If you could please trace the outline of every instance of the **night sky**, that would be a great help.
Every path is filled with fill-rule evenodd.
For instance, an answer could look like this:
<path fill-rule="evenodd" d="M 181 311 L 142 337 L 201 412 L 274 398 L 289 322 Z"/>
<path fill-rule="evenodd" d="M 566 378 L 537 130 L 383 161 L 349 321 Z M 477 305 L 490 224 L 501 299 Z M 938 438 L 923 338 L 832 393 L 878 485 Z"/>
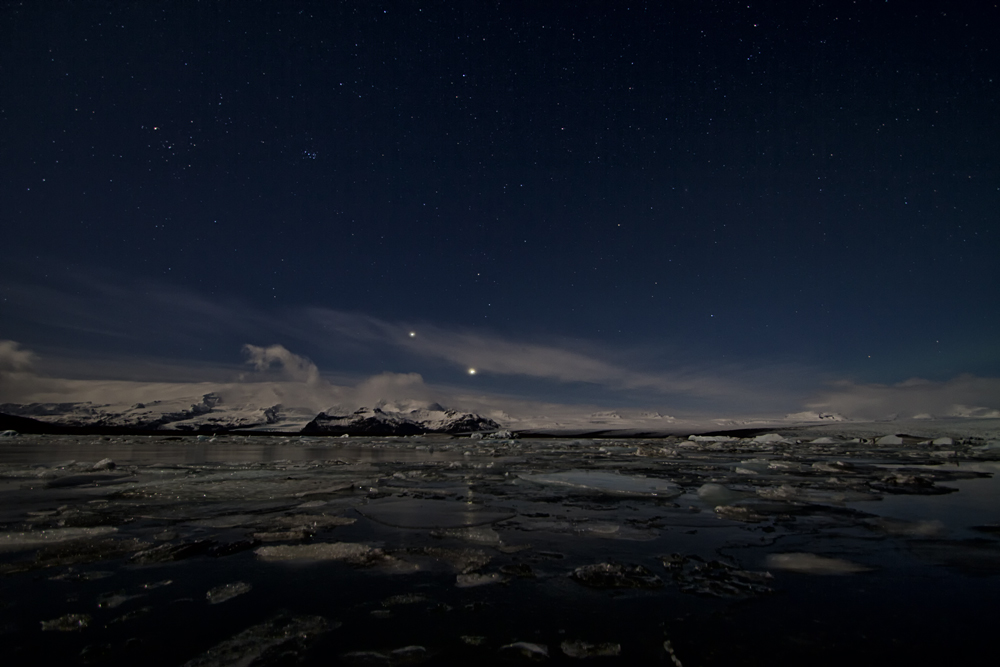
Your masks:
<path fill-rule="evenodd" d="M 1000 96 L 999 10 L 995 3 L 829 2 L 520 3 L 454 2 L 33 2 L 3 2 L 0 12 L 0 193 L 4 256 L 0 272 L 0 335 L 13 355 L 32 351 L 31 373 L 80 379 L 187 380 L 219 378 L 245 369 L 243 345 L 277 345 L 311 360 L 332 381 L 350 384 L 381 373 L 419 373 L 428 386 L 530 400 L 713 413 L 802 410 L 827 396 L 923 386 L 949 404 L 1000 409 Z M 8 359 L 7 372 L 28 368 Z"/>

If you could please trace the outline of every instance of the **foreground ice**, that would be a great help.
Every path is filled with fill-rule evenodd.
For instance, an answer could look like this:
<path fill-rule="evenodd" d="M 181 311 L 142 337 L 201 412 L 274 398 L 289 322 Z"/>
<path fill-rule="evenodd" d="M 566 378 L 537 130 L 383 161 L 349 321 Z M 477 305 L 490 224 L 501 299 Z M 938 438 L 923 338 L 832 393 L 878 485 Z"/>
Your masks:
<path fill-rule="evenodd" d="M 562 472 L 519 475 L 522 479 L 538 484 L 572 488 L 584 491 L 626 496 L 647 496 L 667 499 L 681 495 L 682 491 L 677 485 L 662 479 L 623 475 L 613 472 L 586 470 L 571 470 Z"/>
<path fill-rule="evenodd" d="M 884 609 L 907 586 L 918 587 L 923 611 L 906 618 L 906 632 L 932 638 L 935 615 L 945 603 L 954 614 L 985 607 L 1000 595 L 1000 489 L 990 475 L 1000 469 L 1000 452 L 966 436 L 881 438 L 826 431 L 798 435 L 781 432 L 779 437 L 729 435 L 690 439 L 347 438 L 92 439 L 20 436 L 0 447 L 0 628 L 9 632 L 5 663 L 132 665 L 329 664 L 513 664 L 539 660 L 625 664 L 735 664 L 748 655 L 772 665 L 803 664 L 801 646 L 836 649 L 840 665 L 902 650 L 877 624 L 908 609 Z M 832 604 L 868 629 L 864 646 L 830 640 L 842 635 Z M 959 652 L 990 634 L 968 613 L 960 618 Z M 843 578 L 812 575 L 864 573 L 852 586 Z M 340 621 L 350 632 L 328 633 Z"/>
<path fill-rule="evenodd" d="M 263 623 L 250 627 L 186 663 L 184 667 L 224 667 L 271 663 L 280 656 L 289 661 L 301 656 L 309 646 L 321 635 L 333 628 L 322 616 L 304 616 L 292 617 L 280 615 Z"/>
<path fill-rule="evenodd" d="M 360 565 L 370 564 L 384 558 L 385 554 L 381 549 L 375 548 L 363 544 L 335 542 L 300 545 L 285 545 L 261 547 L 255 550 L 256 555 L 265 561 L 318 560 L 337 560 Z"/>
<path fill-rule="evenodd" d="M 34 531 L 25 531 L 0 533 L 0 551 L 8 551 L 27 550 L 50 544 L 54 544 L 79 540 L 86 538 L 112 534 L 118 530 L 114 527 L 110 526 L 102 526 L 98 527 L 57 528 Z"/>

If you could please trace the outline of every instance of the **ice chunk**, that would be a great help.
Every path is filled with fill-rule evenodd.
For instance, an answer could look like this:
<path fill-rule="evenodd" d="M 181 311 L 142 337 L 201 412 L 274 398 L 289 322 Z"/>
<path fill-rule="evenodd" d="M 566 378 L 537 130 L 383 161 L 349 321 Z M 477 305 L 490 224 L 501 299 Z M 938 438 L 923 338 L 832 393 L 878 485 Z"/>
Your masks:
<path fill-rule="evenodd" d="M 456 528 L 484 525 L 511 518 L 516 515 L 515 511 L 504 508 L 483 506 L 465 502 L 425 499 L 388 499 L 374 501 L 356 508 L 359 513 L 368 518 L 393 527 L 410 528 L 437 528 L 441 529 Z"/>
<path fill-rule="evenodd" d="M 390 596 L 382 601 L 382 605 L 386 607 L 413 604 L 426 601 L 429 599 L 422 595 L 410 593 Z"/>
<path fill-rule="evenodd" d="M 664 479 L 624 475 L 614 472 L 594 470 L 570 470 L 562 472 L 534 474 L 521 474 L 520 478 L 530 482 L 545 485 L 566 487 L 581 491 L 624 496 L 643 496 L 663 498 L 672 498 L 680 495 L 683 491 L 676 485 Z"/>
<path fill-rule="evenodd" d="M 532 660 L 544 660 L 548 658 L 549 654 L 547 646 L 521 641 L 501 646 L 500 651 Z"/>
<path fill-rule="evenodd" d="M 428 651 L 424 646 L 412 645 L 386 652 L 380 651 L 354 651 L 340 655 L 341 661 L 348 665 L 376 665 L 390 667 L 395 667 L 399 665 L 412 665 L 424 663 L 428 658 Z"/>
<path fill-rule="evenodd" d="M 873 569 L 863 565 L 842 559 L 820 556 L 815 554 L 799 552 L 800 553 L 780 553 L 768 555 L 766 560 L 767 566 L 772 568 L 808 574 L 829 575 L 851 574 L 870 571 Z"/>
<path fill-rule="evenodd" d="M 226 584 L 213 588 L 206 593 L 206 599 L 211 604 L 219 604 L 225 602 L 248 592 L 252 589 L 252 585 L 246 582 L 240 581 Z"/>
<path fill-rule="evenodd" d="M 750 494 L 732 490 L 720 484 L 714 483 L 707 483 L 698 488 L 697 493 L 699 499 L 707 505 L 714 508 L 723 505 L 729 505 L 743 499 L 750 497 Z"/>
<path fill-rule="evenodd" d="M 251 627 L 209 649 L 204 653 L 186 663 L 184 667 L 215 667 L 260 664 L 265 662 L 269 664 L 280 655 L 282 664 L 298 662 L 311 643 L 322 634 L 338 626 L 329 623 L 321 616 L 303 616 L 291 617 L 282 614 L 260 624 Z"/>
<path fill-rule="evenodd" d="M 93 465 L 92 469 L 96 471 L 99 470 L 111 470 L 116 468 L 116 463 L 112 459 L 108 458 L 104 458 Z"/>
<path fill-rule="evenodd" d="M 171 562 L 206 554 L 215 546 L 215 542 L 208 540 L 198 540 L 190 542 L 176 544 L 166 543 L 135 553 L 131 560 L 136 563 L 143 564 Z"/>
<path fill-rule="evenodd" d="M 111 526 L 100 526 L 87 528 L 59 528 L 34 531 L 0 533 L 0 552 L 11 551 L 27 550 L 51 544 L 66 542 L 115 533 L 117 529 Z"/>
<path fill-rule="evenodd" d="M 571 575 L 573 579 L 584 585 L 595 588 L 635 588 L 646 589 L 663 587 L 663 581 L 657 576 L 641 565 L 631 565 L 616 563 L 600 563 L 591 565 L 587 565 L 576 568 Z"/>
<path fill-rule="evenodd" d="M 769 443 L 786 442 L 785 438 L 779 434 L 775 433 L 768 433 L 759 435 L 753 438 L 753 442 L 758 443 Z"/>
<path fill-rule="evenodd" d="M 940 437 L 933 440 L 931 444 L 936 445 L 946 446 L 950 446 L 954 445 L 954 440 L 949 437 Z"/>
<path fill-rule="evenodd" d="M 258 557 L 266 561 L 315 560 L 340 560 L 355 564 L 370 564 L 386 558 L 384 552 L 380 549 L 371 547 L 364 544 L 343 542 L 333 542 L 302 545 L 286 545 L 261 547 L 255 550 Z"/>
<path fill-rule="evenodd" d="M 476 587 L 500 582 L 502 579 L 500 575 L 496 573 L 484 574 L 471 573 L 469 574 L 458 574 L 456 577 L 456 587 L 461 588 L 465 588 Z"/>
<path fill-rule="evenodd" d="M 738 438 L 731 436 L 709 435 L 702 436 L 696 435 L 690 435 L 687 440 L 694 442 L 710 443 L 723 442 L 733 442 L 738 440 Z"/>
<path fill-rule="evenodd" d="M 432 537 L 445 538 L 454 538 L 477 544 L 492 546 L 497 546 L 501 544 L 500 536 L 496 531 L 488 527 L 477 527 L 436 530 L 431 533 Z"/>
<path fill-rule="evenodd" d="M 748 523 L 757 523 L 766 520 L 767 517 L 748 507 L 724 505 L 715 507 L 715 511 L 718 516 L 726 519 Z"/>
<path fill-rule="evenodd" d="M 707 561 L 696 555 L 686 556 L 679 554 L 661 557 L 664 567 L 672 572 L 674 580 L 682 592 L 724 598 L 742 598 L 770 593 L 774 590 L 769 586 L 772 576 L 767 572 L 747 571 L 719 560 Z"/>
<path fill-rule="evenodd" d="M 881 445 L 899 445 L 903 444 L 903 438 L 897 435 L 887 435 L 878 438 L 874 444 Z"/>
<path fill-rule="evenodd" d="M 127 601 L 145 596 L 141 594 L 135 595 L 127 595 L 124 590 L 111 593 L 106 593 L 98 596 L 97 602 L 97 606 L 101 608 L 116 608 Z"/>
<path fill-rule="evenodd" d="M 72 631 L 78 631 L 88 626 L 91 620 L 91 616 L 84 614 L 67 614 L 67 615 L 48 621 L 41 621 L 41 629 L 44 631 L 61 631 L 65 632 Z"/>
<path fill-rule="evenodd" d="M 581 659 L 595 657 L 616 657 L 620 655 L 621 651 L 621 645 L 616 643 L 609 643 L 593 644 L 578 640 L 572 641 L 562 641 L 560 647 L 564 654 L 570 657 Z"/>

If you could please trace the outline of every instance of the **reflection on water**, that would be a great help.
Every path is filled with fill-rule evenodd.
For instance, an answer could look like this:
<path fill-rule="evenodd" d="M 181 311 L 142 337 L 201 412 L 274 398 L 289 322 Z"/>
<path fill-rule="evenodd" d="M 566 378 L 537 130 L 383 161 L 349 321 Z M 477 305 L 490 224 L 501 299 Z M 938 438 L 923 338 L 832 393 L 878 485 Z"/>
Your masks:
<path fill-rule="evenodd" d="M 89 438 L 23 436 L 0 440 L 0 631 L 6 638 L 5 664 L 197 665 L 266 664 L 275 656 L 308 664 L 512 664 L 543 659 L 558 665 L 590 658 L 605 664 L 925 664 L 931 660 L 969 663 L 991 648 L 992 608 L 1000 591 L 997 460 L 974 444 L 867 447 L 840 438 L 808 445 L 777 437 L 748 440 L 480 440 L 437 438 Z"/>
<path fill-rule="evenodd" d="M 107 457 L 123 464 L 139 465 L 156 463 L 175 464 L 206 464 L 230 462 L 255 463 L 345 460 L 353 462 L 398 462 L 461 460 L 462 452 L 451 449 L 441 450 L 433 445 L 439 438 L 410 438 L 402 439 L 356 439 L 258 436 L 250 437 L 226 436 L 211 438 L 171 436 L 107 437 L 46 436 L 41 437 L 22 436 L 0 440 L 0 463 L 29 465 L 44 464 L 70 459 L 96 461 Z"/>

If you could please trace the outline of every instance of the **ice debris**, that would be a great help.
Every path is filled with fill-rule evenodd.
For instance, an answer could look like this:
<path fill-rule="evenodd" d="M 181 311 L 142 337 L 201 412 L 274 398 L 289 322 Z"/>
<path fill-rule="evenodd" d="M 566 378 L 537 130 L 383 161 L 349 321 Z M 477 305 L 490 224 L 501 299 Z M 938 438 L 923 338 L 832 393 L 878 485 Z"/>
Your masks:
<path fill-rule="evenodd" d="M 429 659 L 429 652 L 425 647 L 418 645 L 409 645 L 390 651 L 354 651 L 340 655 L 341 662 L 350 665 L 366 666 L 371 665 L 394 667 L 398 665 L 410 665 L 421 664 Z"/>
<path fill-rule="evenodd" d="M 359 565 L 367 565 L 387 558 L 382 550 L 358 543 L 338 542 L 300 545 L 285 545 L 260 547 L 255 550 L 255 554 L 264 561 L 314 560 L 338 560 Z"/>
<path fill-rule="evenodd" d="M 458 574 L 456 577 L 456 587 L 461 588 L 466 588 L 477 587 L 491 584 L 498 583 L 503 580 L 500 574 L 495 573 L 485 574 L 471 573 L 469 574 Z"/>
<path fill-rule="evenodd" d="M 271 664 L 280 657 L 281 664 L 290 664 L 301 658 L 310 645 L 322 634 L 338 626 L 330 623 L 320 616 L 289 616 L 281 614 L 265 622 L 253 626 L 218 644 L 197 657 L 185 663 L 184 667 L 223 667 L 249 665 L 265 663 Z"/>
<path fill-rule="evenodd" d="M 535 661 L 545 660 L 549 657 L 548 646 L 527 642 L 520 641 L 505 645 L 500 648 L 501 652 Z"/>
<path fill-rule="evenodd" d="M 116 463 L 112 459 L 108 458 L 104 458 L 94 464 L 91 469 L 96 471 L 103 470 L 112 470 L 116 468 Z"/>
<path fill-rule="evenodd" d="M 519 475 L 521 479 L 538 484 L 571 488 L 578 491 L 627 496 L 646 496 L 662 498 L 672 498 L 680 495 L 683 491 L 675 484 L 664 479 L 624 475 L 614 472 L 594 470 L 569 470 L 564 472 Z"/>
<path fill-rule="evenodd" d="M 724 598 L 743 598 L 772 593 L 773 589 L 769 585 L 773 577 L 767 572 L 742 570 L 731 564 L 716 560 L 707 561 L 696 555 L 687 556 L 678 554 L 660 557 L 664 567 L 671 572 L 674 580 L 681 592 Z"/>
<path fill-rule="evenodd" d="M 625 588 L 648 589 L 663 587 L 663 581 L 657 576 L 641 565 L 632 565 L 616 563 L 598 563 L 577 567 L 570 576 L 583 585 L 594 588 Z"/>
<path fill-rule="evenodd" d="M 724 505 L 730 505 L 738 501 L 751 497 L 751 494 L 732 490 L 720 484 L 714 483 L 705 483 L 697 489 L 697 494 L 700 500 L 709 506 L 713 508 Z"/>
<path fill-rule="evenodd" d="M 46 529 L 44 530 L 0 533 L 0 552 L 27 550 L 47 545 L 78 540 L 86 538 L 111 534 L 117 531 L 116 527 L 108 526 L 97 526 L 99 527 L 61 528 Z"/>
<path fill-rule="evenodd" d="M 794 553 L 783 553 L 769 554 L 766 559 L 767 567 L 808 574 L 827 575 L 853 574 L 872 570 L 872 568 L 846 560 L 822 556 L 810 553 L 798 552 Z"/>
<path fill-rule="evenodd" d="M 617 643 L 607 643 L 593 644 L 578 640 L 570 641 L 568 640 L 561 642 L 560 647 L 563 653 L 572 658 L 581 659 L 595 657 L 616 657 L 620 655 L 621 651 L 621 645 Z"/>
<path fill-rule="evenodd" d="M 41 629 L 44 631 L 60 631 L 67 632 L 80 630 L 88 626 L 91 621 L 91 616 L 86 614 L 68 614 L 61 617 L 48 621 L 41 621 Z"/>
<path fill-rule="evenodd" d="M 206 594 L 206 598 L 209 604 L 219 604 L 225 602 L 248 592 L 252 589 L 252 585 L 246 582 L 238 581 L 212 588 Z"/>

